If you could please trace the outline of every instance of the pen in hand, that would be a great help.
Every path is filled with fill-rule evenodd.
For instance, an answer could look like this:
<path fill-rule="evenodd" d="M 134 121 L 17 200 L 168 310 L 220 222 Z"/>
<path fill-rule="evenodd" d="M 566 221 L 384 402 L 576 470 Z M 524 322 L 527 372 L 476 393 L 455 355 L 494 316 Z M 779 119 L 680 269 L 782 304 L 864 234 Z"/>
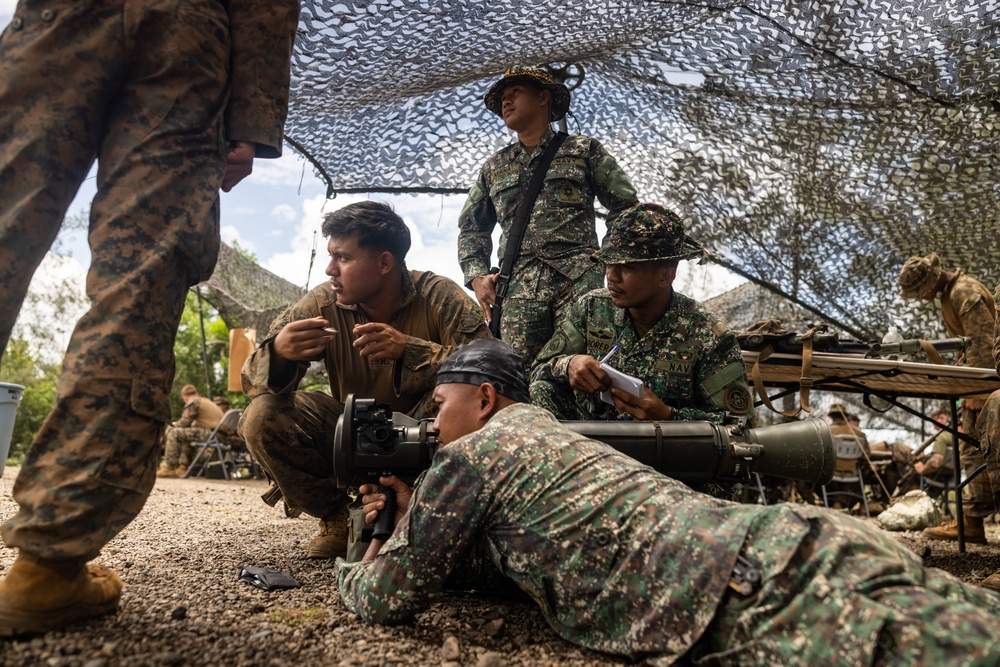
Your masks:
<path fill-rule="evenodd" d="M 602 364 L 606 363 L 620 348 L 620 345 L 615 345 L 604 357 L 600 362 Z"/>

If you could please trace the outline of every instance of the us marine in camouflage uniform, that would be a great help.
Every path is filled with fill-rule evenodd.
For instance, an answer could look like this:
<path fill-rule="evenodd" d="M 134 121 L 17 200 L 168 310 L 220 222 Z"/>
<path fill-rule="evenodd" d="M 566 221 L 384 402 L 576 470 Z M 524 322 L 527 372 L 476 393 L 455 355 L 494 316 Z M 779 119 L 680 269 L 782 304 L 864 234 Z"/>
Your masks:
<path fill-rule="evenodd" d="M 393 535 L 384 543 L 375 542 L 361 564 L 336 563 L 341 600 L 367 623 L 395 624 L 409 622 L 477 548 L 488 554 L 492 567 L 535 599 L 549 625 L 566 640 L 590 648 L 666 666 L 685 659 L 715 665 L 996 665 L 1000 648 L 992 639 L 1000 630 L 1000 599 L 938 570 L 925 568 L 913 553 L 859 520 L 811 506 L 790 504 L 755 506 L 730 503 L 700 494 L 608 447 L 566 429 L 544 410 L 522 403 L 526 385 L 512 376 L 518 357 L 498 341 L 476 341 L 460 349 L 441 366 L 434 395 L 441 408 L 436 423 L 441 447 L 425 475 L 413 491 L 394 477 L 379 480 L 396 489 L 400 510 Z M 363 486 L 365 510 L 371 520 L 385 501 L 374 485 Z M 736 573 L 758 572 L 760 584 L 741 587 Z"/>
<path fill-rule="evenodd" d="M 224 417 L 223 410 L 215 402 L 203 399 L 193 385 L 185 385 L 181 390 L 181 396 L 185 401 L 185 406 L 179 419 L 168 426 L 165 436 L 164 462 L 156 472 L 157 477 L 183 477 L 189 466 L 192 443 L 205 442 Z"/>
<path fill-rule="evenodd" d="M 987 464 L 987 473 L 989 477 L 995 507 L 1000 511 L 1000 391 L 996 391 L 986 401 L 977 421 L 977 429 L 980 439 L 980 447 Z M 1000 375 L 1000 316 L 994 324 L 992 349 L 993 359 L 996 370 Z M 1000 568 L 979 584 L 989 589 L 1000 592 Z M 995 307 L 1000 307 L 1000 281 L 995 287 L 994 300 Z"/>
<path fill-rule="evenodd" d="M 964 357 L 958 360 L 959 365 L 983 368 L 993 368 L 991 333 L 998 318 L 993 296 L 982 283 L 966 275 L 961 269 L 945 270 L 937 253 L 932 253 L 924 257 L 910 257 L 905 263 L 898 278 L 901 297 L 931 301 L 939 297 L 945 326 L 949 336 L 968 336 L 972 341 Z M 979 474 L 967 485 L 972 502 L 964 508 L 964 529 L 966 541 L 983 544 L 987 543 L 984 528 L 984 519 L 996 511 L 993 501 L 994 491 L 988 474 Z M 964 432 L 979 438 L 976 422 L 985 402 L 981 399 L 965 398 L 962 402 L 962 425 Z M 960 444 L 961 464 L 966 474 L 970 474 L 986 462 L 979 448 L 961 439 Z M 958 540 L 957 521 L 951 521 L 941 526 L 925 529 L 924 534 L 933 539 Z"/>
<path fill-rule="evenodd" d="M 595 227 L 595 197 L 609 210 L 608 226 L 620 211 L 637 203 L 635 191 L 624 171 L 598 141 L 582 135 L 570 135 L 555 154 L 533 208 L 513 270 L 501 318 L 501 336 L 523 355 L 528 369 L 535 355 L 552 335 L 554 325 L 568 305 L 579 296 L 602 285 L 601 271 L 588 260 L 598 244 Z M 494 300 L 497 275 L 489 273 L 493 230 L 499 222 L 502 232 L 497 255 L 502 258 L 516 212 L 547 145 L 556 137 L 548 125 L 566 116 L 570 102 L 569 90 L 538 69 L 515 65 L 485 95 L 486 108 L 502 118 L 507 127 L 518 133 L 518 141 L 488 158 L 471 190 L 459 220 L 458 256 L 467 287 L 473 289 L 488 318 Z"/>
<path fill-rule="evenodd" d="M 608 287 L 594 290 L 573 304 L 540 354 L 532 374 L 531 393 L 533 403 L 554 413 L 559 419 L 611 420 L 622 414 L 641 420 L 708 420 L 721 424 L 727 413 L 748 418 L 752 415 L 752 403 L 739 344 L 730 329 L 695 301 L 672 290 L 678 260 L 703 257 L 703 247 L 685 234 L 681 220 L 670 210 L 655 204 L 641 204 L 624 211 L 615 221 L 594 261 L 603 263 Z M 618 349 L 607 364 L 644 382 L 643 396 L 637 397 L 612 387 L 613 406 L 601 400 L 597 392 L 610 389 L 611 379 L 598 362 L 617 345 Z"/>
<path fill-rule="evenodd" d="M 100 2 L 49 2 L 21 0 L 0 40 L 0 353 L 5 348 L 32 276 L 58 232 L 64 213 L 97 157 L 96 195 L 90 209 L 89 239 L 92 257 L 86 285 L 91 309 L 78 321 L 65 357 L 54 409 L 38 432 L 13 489 L 21 511 L 2 526 L 3 542 L 20 554 L 0 586 L 0 635 L 52 629 L 117 607 L 121 583 L 114 571 L 86 563 L 139 512 L 153 485 L 162 428 L 171 419 L 168 398 L 174 375 L 173 345 L 188 287 L 210 276 L 219 247 L 219 186 L 228 191 L 251 171 L 253 158 L 280 156 L 289 82 L 289 66 L 300 3 L 290 0 L 107 0 Z"/>
<path fill-rule="evenodd" d="M 242 373 L 243 389 L 251 401 L 242 417 L 239 430 L 252 454 L 275 482 L 263 497 L 272 506 L 283 496 L 288 505 L 320 519 L 320 533 L 306 546 L 309 558 L 330 558 L 344 554 L 348 544 L 348 495 L 332 479 L 332 439 L 348 393 L 368 397 L 418 419 L 432 416 L 434 408 L 430 395 L 439 365 L 456 345 L 490 335 L 477 304 L 453 281 L 429 272 L 407 271 L 404 258 L 410 246 L 410 233 L 401 218 L 387 205 L 370 201 L 350 205 L 327 215 L 322 226 L 331 259 L 326 271 L 331 280 L 313 289 L 274 322 L 270 331 L 245 363 Z M 295 391 L 311 361 L 323 361 L 329 374 L 331 395 L 320 391 Z"/>

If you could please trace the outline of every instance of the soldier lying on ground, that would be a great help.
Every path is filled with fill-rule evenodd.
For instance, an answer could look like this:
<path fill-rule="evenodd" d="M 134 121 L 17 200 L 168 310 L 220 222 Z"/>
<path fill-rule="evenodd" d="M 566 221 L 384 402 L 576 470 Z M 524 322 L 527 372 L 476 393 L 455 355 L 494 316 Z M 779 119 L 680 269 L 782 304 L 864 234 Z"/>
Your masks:
<path fill-rule="evenodd" d="M 603 444 L 566 430 L 546 411 L 524 403 L 527 392 L 518 357 L 504 342 L 486 339 L 463 346 L 441 365 L 433 396 L 440 409 L 435 425 L 441 446 L 427 472 L 413 491 L 394 477 L 380 480 L 397 491 L 396 530 L 387 542 L 373 542 L 363 563 L 336 562 L 340 593 L 345 605 L 368 623 L 396 624 L 410 621 L 475 550 L 488 554 L 492 567 L 533 597 L 550 626 L 568 642 L 665 666 L 683 657 L 720 665 L 996 665 L 1000 649 L 993 639 L 1000 631 L 1000 596 L 966 585 L 943 571 L 923 567 L 916 555 L 859 520 L 805 505 L 750 506 L 731 503 L 697 493 Z M 365 510 L 371 521 L 385 499 L 373 484 L 363 486 Z"/>
<path fill-rule="evenodd" d="M 327 215 L 322 226 L 331 259 L 326 271 L 330 281 L 313 289 L 274 322 L 269 333 L 245 363 L 242 373 L 244 391 L 251 400 L 238 427 L 251 453 L 274 482 L 263 498 L 272 505 L 283 497 L 288 505 L 320 519 L 320 533 L 306 545 L 309 558 L 344 556 L 348 541 L 348 496 L 331 479 L 330 442 L 348 393 L 371 397 L 417 419 L 433 416 L 434 405 L 430 395 L 438 367 L 456 345 L 490 335 L 478 305 L 455 282 L 430 272 L 407 271 L 404 258 L 410 246 L 410 233 L 401 218 L 387 205 L 370 201 L 352 204 Z M 323 360 L 329 375 L 331 395 L 317 391 L 295 391 L 311 361 Z"/>

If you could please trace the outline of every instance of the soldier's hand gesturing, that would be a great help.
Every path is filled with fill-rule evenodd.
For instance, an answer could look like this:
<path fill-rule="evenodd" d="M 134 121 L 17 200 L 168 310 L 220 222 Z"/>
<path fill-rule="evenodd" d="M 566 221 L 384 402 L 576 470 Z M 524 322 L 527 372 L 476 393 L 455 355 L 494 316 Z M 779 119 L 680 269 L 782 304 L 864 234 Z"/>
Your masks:
<path fill-rule="evenodd" d="M 611 378 L 600 366 L 600 362 L 588 355 L 578 354 L 571 357 L 568 367 L 568 377 L 570 386 L 574 389 L 586 393 L 592 393 L 606 390 L 611 387 Z"/>
<path fill-rule="evenodd" d="M 329 324 L 325 318 L 317 317 L 290 322 L 283 327 L 272 342 L 272 350 L 282 361 L 310 361 L 321 360 L 324 356 L 327 345 L 336 334 L 328 330 Z"/>
<path fill-rule="evenodd" d="M 642 397 L 637 397 L 617 388 L 612 388 L 611 393 L 615 407 L 619 413 L 627 413 L 637 420 L 645 421 L 654 420 L 668 420 L 672 414 L 672 409 L 664 403 L 648 387 L 644 387 Z"/>
<path fill-rule="evenodd" d="M 356 325 L 352 331 L 357 337 L 352 346 L 360 349 L 361 356 L 374 360 L 388 359 L 393 360 L 398 360 L 404 357 L 407 336 L 385 323 L 370 322 L 366 324 Z"/>
<path fill-rule="evenodd" d="M 491 308 L 496 298 L 495 286 L 500 274 L 489 274 L 472 279 L 471 284 L 476 296 L 478 302 L 484 312 L 487 323 L 491 322 Z"/>

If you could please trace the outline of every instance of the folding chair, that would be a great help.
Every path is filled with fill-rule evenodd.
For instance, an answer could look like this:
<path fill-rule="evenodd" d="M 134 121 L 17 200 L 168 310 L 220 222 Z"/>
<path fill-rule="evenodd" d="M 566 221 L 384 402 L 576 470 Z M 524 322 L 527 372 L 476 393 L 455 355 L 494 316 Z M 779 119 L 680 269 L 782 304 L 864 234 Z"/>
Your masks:
<path fill-rule="evenodd" d="M 231 459 L 233 448 L 226 440 L 226 434 L 235 434 L 242 412 L 241 410 L 229 410 L 204 442 L 191 442 L 191 446 L 197 448 L 192 460 L 183 477 L 196 477 L 204 474 L 209 464 L 216 460 L 219 462 L 224 479 L 230 479 L 230 472 L 235 471 L 236 465 Z M 210 450 L 209 456 L 204 457 L 206 450 Z"/>
<path fill-rule="evenodd" d="M 950 447 L 947 452 L 941 469 L 929 476 L 919 475 L 920 489 L 934 489 L 927 493 L 933 497 L 940 497 L 944 511 L 948 518 L 952 516 L 949 503 L 949 494 L 956 490 L 954 475 L 954 454 Z"/>
<path fill-rule="evenodd" d="M 860 492 L 845 490 L 828 490 L 825 484 L 821 488 L 824 506 L 830 508 L 829 496 L 844 496 L 861 499 L 866 515 L 870 517 L 864 478 L 859 462 L 864 456 L 861 444 L 853 435 L 836 435 L 834 439 L 834 448 L 836 459 L 835 473 L 831 481 L 845 484 L 858 483 Z"/>

